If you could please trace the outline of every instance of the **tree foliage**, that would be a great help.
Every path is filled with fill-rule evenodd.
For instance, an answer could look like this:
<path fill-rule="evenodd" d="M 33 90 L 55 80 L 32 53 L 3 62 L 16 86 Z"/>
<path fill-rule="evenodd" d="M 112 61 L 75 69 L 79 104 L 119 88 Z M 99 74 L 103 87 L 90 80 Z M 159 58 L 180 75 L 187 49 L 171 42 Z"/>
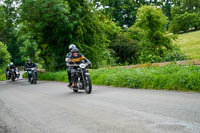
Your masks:
<path fill-rule="evenodd" d="M 174 33 L 185 32 L 193 30 L 196 30 L 200 28 L 200 0 L 181 0 L 179 5 L 173 7 L 171 11 L 172 17 L 172 22 L 171 20 L 169 31 Z"/>
<path fill-rule="evenodd" d="M 172 42 L 172 38 L 168 36 L 167 36 L 166 32 L 167 18 L 163 13 L 161 9 L 157 8 L 154 6 L 142 6 L 138 11 L 136 23 L 128 31 L 134 33 L 138 32 L 135 37 L 135 39 L 139 40 L 139 49 L 140 47 L 139 54 L 139 62 L 157 62 L 166 60 L 167 56 L 170 51 L 173 52 L 174 45 L 173 47 Z"/>
<path fill-rule="evenodd" d="M 93 62 L 95 67 L 99 66 L 98 62 L 100 62 L 102 50 L 105 46 L 105 41 L 106 39 L 103 33 L 103 28 L 97 14 L 94 13 L 89 3 L 82 0 L 78 1 L 74 1 L 54 0 L 45 1 L 47 0 L 37 0 L 35 1 L 23 1 L 21 8 L 21 12 L 23 23 L 27 26 L 32 35 L 36 38 L 38 43 L 38 47 L 40 51 L 40 56 L 44 61 L 46 68 L 51 70 L 59 68 L 63 68 L 65 64 L 64 62 L 65 56 L 68 51 L 68 47 L 71 43 L 75 43 L 82 52 Z M 98 57 L 97 53 L 100 54 Z"/>
<path fill-rule="evenodd" d="M 7 49 L 7 46 L 1 42 L 0 43 L 0 62 L 1 66 L 0 64 L 0 69 L 4 69 L 8 64 L 9 62 L 10 64 L 10 62 L 11 57 L 10 54 Z"/>
<path fill-rule="evenodd" d="M 18 17 L 17 14 L 17 12 L 18 14 L 16 5 L 18 4 L 19 0 L 3 0 L 4 4 L 0 5 L 0 41 L 7 45 L 8 50 L 11 54 L 13 61 L 17 64 L 21 64 L 20 54 L 19 49 L 19 44 L 16 43 L 17 38 L 16 34 L 17 24 Z"/>
<path fill-rule="evenodd" d="M 76 44 L 80 51 L 83 54 L 92 61 L 94 68 L 115 64 L 131 64 L 145 62 L 149 62 L 168 61 L 178 57 L 182 59 L 184 58 L 178 48 L 172 44 L 172 38 L 166 34 L 170 22 L 170 31 L 177 33 L 183 31 L 187 31 L 199 29 L 200 25 L 199 6 L 199 0 L 125 0 L 93 0 L 95 1 L 82 0 L 3 0 L 3 4 L 0 5 L 0 41 L 6 45 L 10 53 L 15 64 L 22 65 L 27 58 L 31 58 L 36 62 L 41 64 L 48 70 L 56 70 L 65 68 L 65 57 L 68 52 L 68 46 L 72 43 Z"/>

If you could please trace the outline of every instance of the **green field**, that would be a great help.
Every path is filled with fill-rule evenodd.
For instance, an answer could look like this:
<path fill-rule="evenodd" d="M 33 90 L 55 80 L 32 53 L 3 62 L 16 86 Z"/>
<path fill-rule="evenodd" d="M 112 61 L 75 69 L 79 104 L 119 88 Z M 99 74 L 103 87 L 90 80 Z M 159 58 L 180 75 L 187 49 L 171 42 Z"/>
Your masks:
<path fill-rule="evenodd" d="M 183 52 L 192 59 L 200 59 L 200 31 L 195 31 L 197 32 L 192 32 L 178 35 L 178 38 L 176 42 Z"/>
<path fill-rule="evenodd" d="M 112 86 L 121 87 L 135 88 L 156 89 L 177 90 L 191 91 L 195 91 L 200 92 L 200 67 L 196 66 L 187 66 L 171 65 L 167 65 L 169 66 L 157 67 L 133 68 L 108 68 L 104 69 L 92 70 L 90 72 L 91 79 L 93 84 L 100 85 Z M 39 73 L 37 77 L 41 80 L 45 80 L 56 81 L 67 82 L 67 72 L 65 71 L 62 71 L 58 72 L 51 72 Z"/>

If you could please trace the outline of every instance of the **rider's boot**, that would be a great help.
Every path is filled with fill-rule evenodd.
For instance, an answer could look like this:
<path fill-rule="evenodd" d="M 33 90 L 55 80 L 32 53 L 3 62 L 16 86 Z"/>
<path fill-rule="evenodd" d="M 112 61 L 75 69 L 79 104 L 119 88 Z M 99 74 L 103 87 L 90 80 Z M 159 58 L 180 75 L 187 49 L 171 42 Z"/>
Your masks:
<path fill-rule="evenodd" d="M 74 83 L 72 83 L 72 87 L 75 88 L 76 88 L 76 84 Z"/>

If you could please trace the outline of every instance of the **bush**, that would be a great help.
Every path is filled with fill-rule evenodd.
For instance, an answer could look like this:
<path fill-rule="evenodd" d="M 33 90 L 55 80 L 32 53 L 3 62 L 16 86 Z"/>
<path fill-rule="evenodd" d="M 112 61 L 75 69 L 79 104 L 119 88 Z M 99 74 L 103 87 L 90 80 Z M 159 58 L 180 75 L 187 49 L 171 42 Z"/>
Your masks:
<path fill-rule="evenodd" d="M 10 61 L 11 57 L 10 54 L 7 49 L 7 46 L 1 42 L 0 43 L 0 69 L 5 69 L 5 68 Z"/>
<path fill-rule="evenodd" d="M 137 62 L 137 54 L 138 42 L 135 40 L 131 38 L 129 34 L 125 32 L 121 32 L 116 38 L 111 44 L 110 48 L 114 50 L 114 53 L 115 57 L 120 57 L 117 59 L 117 63 L 122 64 L 124 64 L 122 65 L 129 63 L 127 64 L 132 64 Z"/>

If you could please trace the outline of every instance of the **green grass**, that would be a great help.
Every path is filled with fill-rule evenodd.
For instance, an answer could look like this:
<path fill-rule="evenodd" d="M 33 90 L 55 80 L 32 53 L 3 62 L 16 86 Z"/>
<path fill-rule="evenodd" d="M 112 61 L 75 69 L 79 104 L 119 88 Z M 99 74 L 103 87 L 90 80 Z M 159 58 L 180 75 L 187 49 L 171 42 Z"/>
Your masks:
<path fill-rule="evenodd" d="M 178 38 L 176 42 L 177 44 L 181 49 L 184 53 L 192 59 L 200 59 L 200 31 L 195 31 L 197 32 L 192 32 L 178 35 Z"/>
<path fill-rule="evenodd" d="M 5 74 L 1 69 L 0 71 L 0 81 L 6 80 L 6 78 Z"/>
<path fill-rule="evenodd" d="M 93 84 L 100 85 L 112 86 L 121 87 L 136 88 L 155 89 L 175 90 L 190 91 L 195 91 L 200 92 L 200 67 L 196 66 L 185 66 L 171 65 L 167 65 L 169 66 L 157 67 L 133 68 L 129 69 L 120 68 L 104 69 L 94 70 L 90 71 L 90 74 L 92 81 Z M 58 72 L 53 72 L 39 73 L 38 76 L 40 80 L 45 80 L 58 81 L 67 82 L 67 72 L 65 71 L 62 71 Z"/>
<path fill-rule="evenodd" d="M 6 78 L 4 74 L 0 74 L 0 81 L 6 80 Z"/>

